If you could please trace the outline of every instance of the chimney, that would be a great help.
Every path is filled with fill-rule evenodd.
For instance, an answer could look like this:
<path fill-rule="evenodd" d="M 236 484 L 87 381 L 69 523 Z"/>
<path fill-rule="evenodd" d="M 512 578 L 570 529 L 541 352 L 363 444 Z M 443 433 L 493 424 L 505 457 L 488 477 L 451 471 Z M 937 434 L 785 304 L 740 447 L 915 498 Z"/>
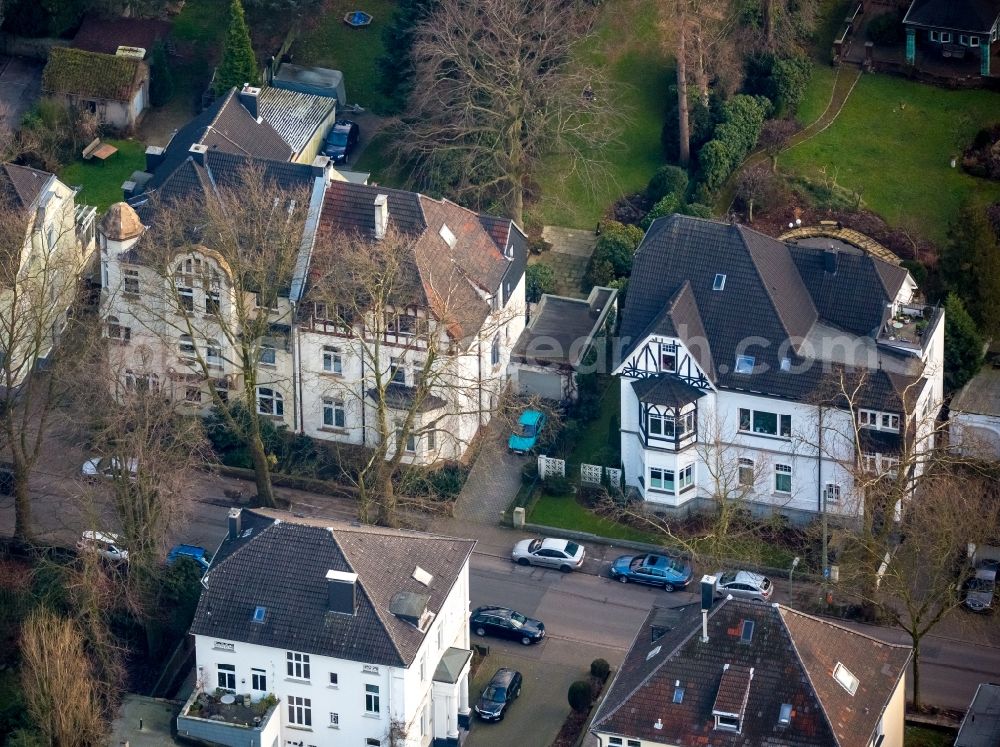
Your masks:
<path fill-rule="evenodd" d="M 206 155 L 208 148 L 204 144 L 198 143 L 193 143 L 189 149 L 189 153 L 194 162 L 202 166 L 206 166 Z"/>
<path fill-rule="evenodd" d="M 328 570 L 326 575 L 328 592 L 328 611 L 354 616 L 356 612 L 356 591 L 357 573 Z"/>
<path fill-rule="evenodd" d="M 238 95 L 240 102 L 255 120 L 259 117 L 259 96 L 262 90 L 257 87 L 253 87 L 248 84 L 244 84 L 243 88 Z"/>
<path fill-rule="evenodd" d="M 314 175 L 318 177 L 326 177 L 331 166 L 331 159 L 327 156 L 321 155 L 317 155 L 312 162 L 311 167 Z"/>
<path fill-rule="evenodd" d="M 374 202 L 375 212 L 375 238 L 381 240 L 385 236 L 388 224 L 389 213 L 388 212 L 387 195 L 383 194 L 379 194 Z"/>
<path fill-rule="evenodd" d="M 145 153 L 145 171 L 151 173 L 163 162 L 165 155 L 165 148 L 156 146 L 147 146 Z"/>
<path fill-rule="evenodd" d="M 708 614 L 714 603 L 717 580 L 715 576 L 705 575 L 701 581 L 702 613 L 702 636 L 701 641 L 706 644 L 709 640 L 707 626 Z"/>
<path fill-rule="evenodd" d="M 832 244 L 828 249 L 824 251 L 824 272 L 831 274 L 836 274 L 838 263 L 838 253 L 836 248 Z"/>
<path fill-rule="evenodd" d="M 242 530 L 241 523 L 241 518 L 242 508 L 230 508 L 228 515 L 228 539 L 233 540 L 237 539 L 240 535 Z"/>

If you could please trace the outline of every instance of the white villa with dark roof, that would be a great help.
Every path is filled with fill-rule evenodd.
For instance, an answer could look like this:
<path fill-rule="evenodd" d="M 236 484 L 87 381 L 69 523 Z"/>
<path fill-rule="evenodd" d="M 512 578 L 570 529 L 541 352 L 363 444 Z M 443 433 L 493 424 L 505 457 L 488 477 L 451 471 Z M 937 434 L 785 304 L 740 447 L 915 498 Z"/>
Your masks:
<path fill-rule="evenodd" d="M 198 684 L 176 721 L 179 735 L 233 747 L 275 747 L 283 745 L 390 747 L 457 747 L 469 720 L 469 560 L 475 541 L 337 522 L 299 519 L 277 511 L 231 509 L 228 533 L 204 578 L 204 588 L 191 628 L 196 650 Z"/>
<path fill-rule="evenodd" d="M 843 245 L 839 250 L 786 244 L 745 227 L 673 215 L 653 222 L 637 252 L 622 315 L 620 363 L 615 371 L 621 382 L 621 442 L 625 481 L 653 510 L 688 511 L 721 496 L 739 497 L 759 511 L 779 511 L 804 521 L 822 510 L 853 517 L 858 510 L 852 478 L 859 466 L 878 475 L 895 471 L 904 442 L 913 453 L 933 449 L 934 423 L 942 403 L 944 328 L 943 310 L 921 303 L 913 280 L 905 269 Z"/>

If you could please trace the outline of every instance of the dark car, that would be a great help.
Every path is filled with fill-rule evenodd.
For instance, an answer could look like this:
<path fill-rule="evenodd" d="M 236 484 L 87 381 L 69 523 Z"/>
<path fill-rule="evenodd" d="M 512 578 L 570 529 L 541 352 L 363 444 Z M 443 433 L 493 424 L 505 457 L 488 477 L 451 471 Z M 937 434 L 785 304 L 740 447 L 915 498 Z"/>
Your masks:
<path fill-rule="evenodd" d="M 500 668 L 495 673 L 486 687 L 474 708 L 476 712 L 483 720 L 492 721 L 499 721 L 503 719 L 509 705 L 519 696 L 522 683 L 522 676 L 520 672 L 507 668 Z"/>
<path fill-rule="evenodd" d="M 470 617 L 470 627 L 475 634 L 481 636 L 490 635 L 518 640 L 525 646 L 539 641 L 545 636 L 545 626 L 541 621 L 529 618 L 511 609 L 499 607 L 480 607 L 475 610 Z"/>
<path fill-rule="evenodd" d="M 359 128 L 355 122 L 348 120 L 338 120 L 328 133 L 322 149 L 322 154 L 328 156 L 334 164 L 345 163 L 358 142 L 359 136 Z"/>
<path fill-rule="evenodd" d="M 978 562 L 973 575 L 964 586 L 964 603 L 967 608 L 976 612 L 984 613 L 992 610 L 998 570 L 1000 570 L 1000 561 L 994 560 L 985 560 Z"/>
<path fill-rule="evenodd" d="M 693 573 L 691 564 L 681 558 L 666 554 L 651 554 L 635 555 L 628 555 L 620 557 L 614 561 L 610 570 L 611 578 L 624 582 L 636 582 L 661 587 L 667 591 L 684 588 L 690 583 Z"/>

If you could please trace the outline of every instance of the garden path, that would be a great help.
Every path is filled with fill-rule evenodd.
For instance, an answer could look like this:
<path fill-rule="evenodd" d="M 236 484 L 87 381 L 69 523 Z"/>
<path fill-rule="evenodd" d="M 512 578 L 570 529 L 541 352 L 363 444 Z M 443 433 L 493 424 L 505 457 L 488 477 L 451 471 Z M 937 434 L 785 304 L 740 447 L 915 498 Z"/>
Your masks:
<path fill-rule="evenodd" d="M 556 277 L 556 294 L 569 297 L 582 298 L 587 296 L 581 289 L 586 270 L 597 242 L 597 236 L 593 231 L 551 226 L 543 226 L 542 238 L 551 244 L 552 248 L 544 254 L 530 257 L 529 263 L 541 262 L 552 267 Z"/>

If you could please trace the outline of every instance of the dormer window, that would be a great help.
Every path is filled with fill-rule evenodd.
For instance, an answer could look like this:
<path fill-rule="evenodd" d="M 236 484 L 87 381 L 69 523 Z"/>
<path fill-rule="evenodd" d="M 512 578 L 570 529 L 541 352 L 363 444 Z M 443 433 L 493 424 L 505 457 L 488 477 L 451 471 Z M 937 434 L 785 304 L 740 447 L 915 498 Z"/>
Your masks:
<path fill-rule="evenodd" d="M 755 358 L 752 356 L 741 355 L 736 357 L 735 373 L 740 374 L 752 374 L 755 363 Z"/>
<path fill-rule="evenodd" d="M 726 281 L 726 275 L 721 273 L 715 275 L 713 283 L 713 291 L 721 291 L 724 289 Z"/>

